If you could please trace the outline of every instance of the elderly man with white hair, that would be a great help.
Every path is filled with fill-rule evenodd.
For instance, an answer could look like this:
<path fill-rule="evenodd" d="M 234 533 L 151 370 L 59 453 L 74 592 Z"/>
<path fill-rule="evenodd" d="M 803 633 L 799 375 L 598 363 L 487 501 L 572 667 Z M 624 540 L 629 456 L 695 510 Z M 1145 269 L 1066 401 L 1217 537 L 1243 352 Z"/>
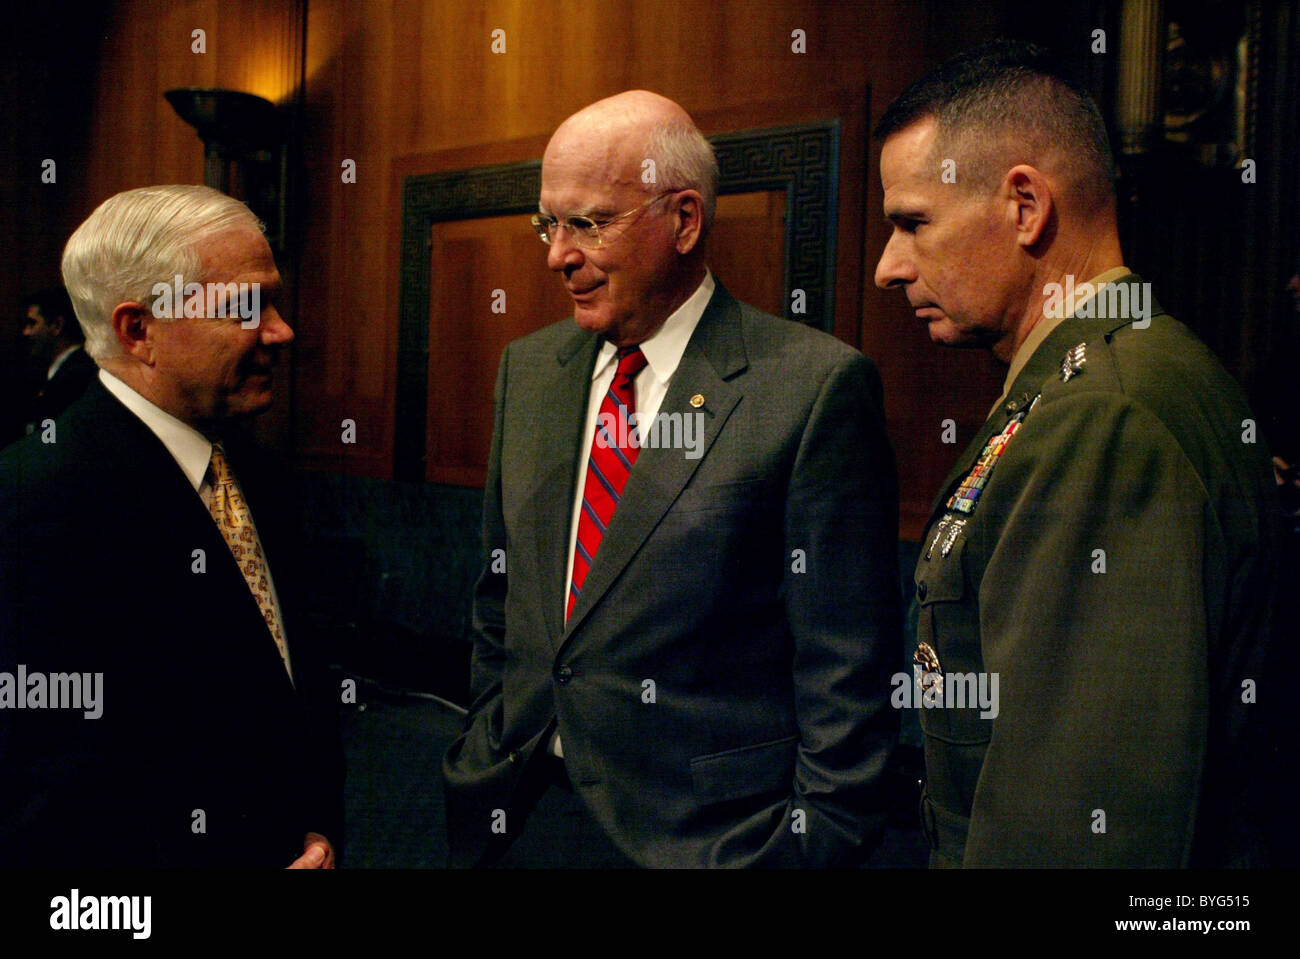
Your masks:
<path fill-rule="evenodd" d="M 275 357 L 294 335 L 278 311 L 280 278 L 260 224 L 243 203 L 203 186 L 157 186 L 123 192 L 102 203 L 70 238 L 63 256 L 63 277 L 99 372 L 81 400 L 45 428 L 0 454 L 0 779 L 0 866 L 88 867 L 332 867 L 341 818 L 341 754 L 321 697 L 321 665 L 292 618 L 296 565 L 284 484 L 266 458 L 241 438 L 238 423 L 270 407 Z M 68 569 L 74 570 L 73 601 L 68 601 Z"/>

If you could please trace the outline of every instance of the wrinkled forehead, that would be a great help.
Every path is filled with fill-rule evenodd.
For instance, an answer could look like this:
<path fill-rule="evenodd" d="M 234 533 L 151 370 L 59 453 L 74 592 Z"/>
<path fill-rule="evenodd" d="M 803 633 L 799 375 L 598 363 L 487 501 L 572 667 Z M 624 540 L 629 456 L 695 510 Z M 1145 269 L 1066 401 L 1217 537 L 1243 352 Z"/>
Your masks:
<path fill-rule="evenodd" d="M 206 237 L 195 246 L 208 279 L 223 279 L 257 281 L 265 285 L 279 282 L 279 276 L 269 244 L 261 232 L 249 227 L 235 227 Z"/>
<path fill-rule="evenodd" d="M 882 185 L 887 191 L 891 188 L 914 188 L 940 179 L 941 166 L 937 159 L 937 128 L 932 119 L 923 119 L 890 135 L 882 145 L 880 164 Z"/>
<path fill-rule="evenodd" d="M 959 169 L 956 160 L 943 155 L 946 149 L 938 149 L 934 128 L 923 121 L 891 135 L 882 146 L 880 165 L 884 214 L 889 219 L 929 217 L 942 210 L 949 210 L 973 202 L 977 197 L 969 191 L 957 188 L 954 176 L 969 175 L 969 170 Z"/>
<path fill-rule="evenodd" d="M 543 157 L 540 205 L 548 211 L 583 212 L 584 208 L 613 203 L 625 202 L 628 196 L 642 191 L 639 175 L 643 140 L 634 130 L 588 122 L 564 124 L 552 138 Z"/>

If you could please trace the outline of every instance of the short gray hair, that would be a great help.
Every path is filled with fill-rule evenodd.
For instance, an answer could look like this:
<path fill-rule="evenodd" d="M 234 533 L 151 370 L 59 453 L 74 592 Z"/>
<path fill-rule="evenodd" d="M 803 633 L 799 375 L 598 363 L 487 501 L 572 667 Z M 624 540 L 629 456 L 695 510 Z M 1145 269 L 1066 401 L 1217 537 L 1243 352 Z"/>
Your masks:
<path fill-rule="evenodd" d="M 152 305 L 154 285 L 161 283 L 171 284 L 178 273 L 188 282 L 206 282 L 196 245 L 211 235 L 241 226 L 263 231 L 263 225 L 245 204 L 210 187 L 193 185 L 158 185 L 118 193 L 99 205 L 69 238 L 62 256 L 62 275 L 86 340 L 85 351 L 98 361 L 121 352 L 110 321 L 115 308 L 124 301 Z"/>
<path fill-rule="evenodd" d="M 655 161 L 659 189 L 695 190 L 701 194 L 704 226 L 707 230 L 713 223 L 719 180 L 719 169 L 712 145 L 693 124 L 682 122 L 671 122 L 657 125 L 648 132 L 645 148 L 647 155 Z"/>
<path fill-rule="evenodd" d="M 989 41 L 948 60 L 906 89 L 884 112 L 873 134 L 883 140 L 921 120 L 932 118 L 938 123 L 933 153 L 948 158 L 957 157 L 967 172 L 958 179 L 959 189 L 991 190 L 998 185 L 1008 169 L 1019 162 L 1041 167 L 1049 156 L 1056 159 L 1075 193 L 1089 207 L 1110 206 L 1114 201 L 1114 163 L 1103 116 L 1087 91 L 1060 73 L 1058 60 L 1044 48 L 1019 41 L 1002 39 Z"/>

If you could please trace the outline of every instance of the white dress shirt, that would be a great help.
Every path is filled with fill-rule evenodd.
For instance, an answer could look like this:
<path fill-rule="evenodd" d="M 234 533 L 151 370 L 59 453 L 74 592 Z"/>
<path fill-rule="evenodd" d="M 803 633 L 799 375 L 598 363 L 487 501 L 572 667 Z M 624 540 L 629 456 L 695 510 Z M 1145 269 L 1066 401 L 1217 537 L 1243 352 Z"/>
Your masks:
<path fill-rule="evenodd" d="M 671 379 L 715 289 L 715 281 L 707 269 L 704 279 L 692 295 L 670 315 L 656 332 L 639 345 L 648 363 L 634 381 L 634 410 L 640 423 L 645 423 L 656 415 L 665 396 Z M 575 497 L 572 511 L 567 564 L 563 591 L 555 600 L 567 607 L 590 451 L 602 402 L 613 381 L 617 366 L 616 357 L 617 347 L 606 341 L 601 347 L 594 366 L 583 435 L 585 444 L 577 466 Z M 563 758 L 558 733 L 551 741 L 551 752 Z"/>

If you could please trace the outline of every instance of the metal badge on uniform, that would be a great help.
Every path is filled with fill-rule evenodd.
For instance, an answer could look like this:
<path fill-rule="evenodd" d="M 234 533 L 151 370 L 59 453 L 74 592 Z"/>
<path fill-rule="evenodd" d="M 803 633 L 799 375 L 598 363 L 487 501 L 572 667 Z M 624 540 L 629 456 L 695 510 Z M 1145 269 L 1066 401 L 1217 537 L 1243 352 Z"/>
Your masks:
<path fill-rule="evenodd" d="M 942 674 L 941 664 L 934 648 L 927 643 L 919 642 L 914 654 L 914 663 L 921 665 L 926 672 Z"/>
<path fill-rule="evenodd" d="M 968 521 L 967 518 L 955 518 L 949 527 L 940 547 L 941 551 L 941 555 L 946 557 L 950 552 L 965 526 Z"/>
<path fill-rule="evenodd" d="M 919 667 L 919 673 L 918 680 L 923 693 L 929 693 L 932 687 L 937 685 L 941 695 L 942 687 L 942 668 L 936 652 L 928 643 L 920 642 L 914 653 L 913 660 L 915 667 Z"/>
<path fill-rule="evenodd" d="M 1074 376 L 1082 373 L 1087 360 L 1086 353 L 1086 342 L 1077 345 L 1067 352 L 1062 360 L 1060 376 L 1061 382 L 1067 382 Z"/>
<path fill-rule="evenodd" d="M 968 521 L 966 517 L 959 517 L 954 513 L 948 512 L 935 527 L 935 531 L 923 558 L 928 561 L 932 558 L 932 554 L 935 548 L 939 548 L 942 556 L 948 556 Z"/>

